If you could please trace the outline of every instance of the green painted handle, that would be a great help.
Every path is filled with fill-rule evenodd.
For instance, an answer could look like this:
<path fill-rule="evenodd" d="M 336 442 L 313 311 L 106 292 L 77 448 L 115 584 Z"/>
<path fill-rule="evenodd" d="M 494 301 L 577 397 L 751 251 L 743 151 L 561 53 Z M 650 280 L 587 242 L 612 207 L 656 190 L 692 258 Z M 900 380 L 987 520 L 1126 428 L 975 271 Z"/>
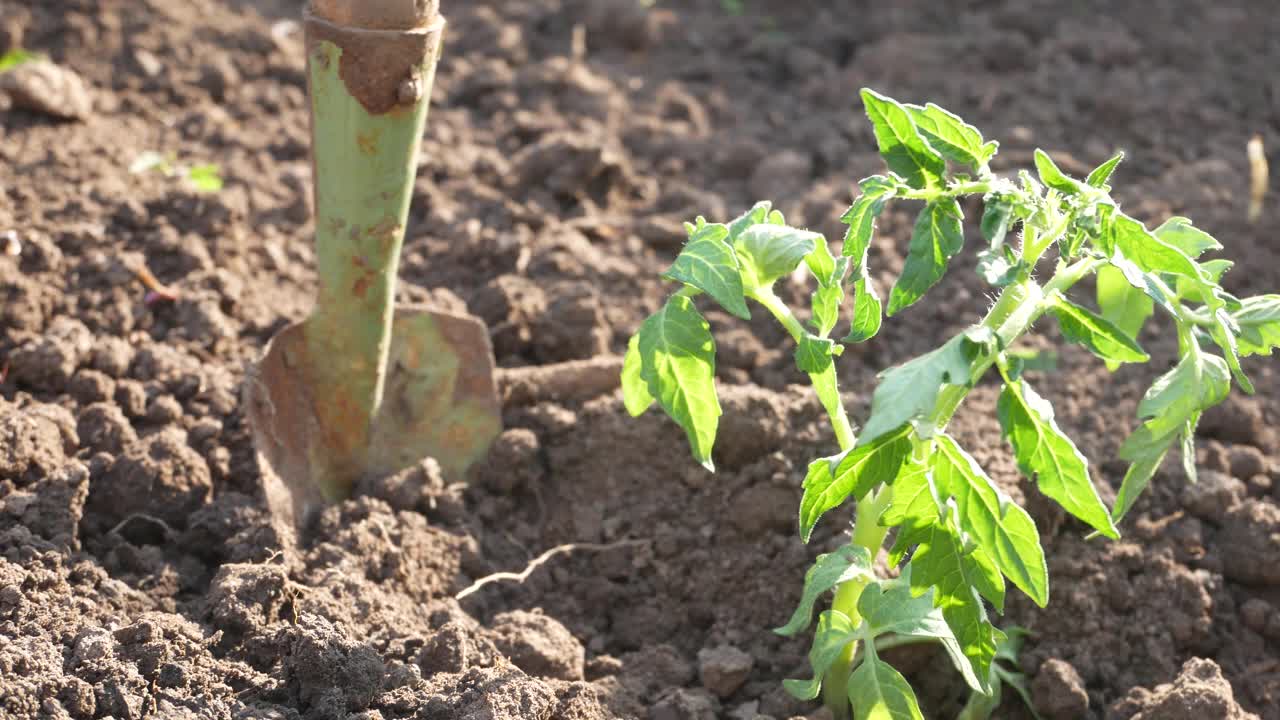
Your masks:
<path fill-rule="evenodd" d="M 409 30 L 371 30 L 337 25 L 310 14 L 306 15 L 308 80 L 311 97 L 317 256 L 320 284 L 317 303 L 307 334 L 308 352 L 315 358 L 325 358 L 326 387 L 361 437 L 382 403 L 393 315 L 397 270 L 417 166 L 417 160 L 444 23 L 438 16 L 425 26 Z"/>

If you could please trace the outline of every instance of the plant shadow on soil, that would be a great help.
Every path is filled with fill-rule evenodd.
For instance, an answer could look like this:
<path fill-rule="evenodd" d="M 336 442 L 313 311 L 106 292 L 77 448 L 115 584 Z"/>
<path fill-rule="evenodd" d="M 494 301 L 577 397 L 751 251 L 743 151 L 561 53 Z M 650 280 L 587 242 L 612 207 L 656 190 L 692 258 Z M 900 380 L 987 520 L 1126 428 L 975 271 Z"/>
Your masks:
<path fill-rule="evenodd" d="M 304 315 L 313 288 L 306 101 L 296 2 L 58 1 L 0 8 L 0 47 L 40 50 L 88 80 L 97 112 L 83 123 L 63 123 L 18 109 L 0 114 L 0 227 L 20 234 L 22 255 L 0 258 L 0 559 L 0 716 L 19 718 L 786 718 L 815 710 L 784 695 L 779 680 L 806 674 L 806 641 L 771 635 L 793 608 L 810 556 L 839 542 L 842 520 L 833 512 L 808 548 L 797 541 L 794 516 L 804 464 L 834 448 L 779 331 L 759 316 L 747 326 L 713 311 L 725 416 L 713 476 L 687 460 L 681 431 L 654 412 L 632 421 L 616 396 L 507 408 L 507 430 L 468 486 L 443 478 L 428 464 L 367 485 L 362 496 L 327 510 L 304 543 L 266 516 L 237 390 L 245 367 L 275 330 Z M 998 169 L 1025 168 L 1038 145 L 1079 173 L 1123 147 L 1130 156 L 1115 179 L 1127 211 L 1147 221 L 1182 213 L 1220 238 L 1239 265 L 1225 281 L 1238 295 L 1280 289 L 1273 204 L 1256 226 L 1245 222 L 1246 140 L 1256 132 L 1276 146 L 1280 104 L 1263 78 L 1275 67 L 1280 19 L 1264 2 L 1132 9 L 1108 3 L 906 3 L 750 2 L 741 17 L 695 0 L 516 0 L 448 4 L 449 40 L 435 91 L 403 266 L 402 299 L 469 309 L 489 323 L 500 364 L 519 367 L 614 353 L 666 293 L 656 275 L 678 252 L 683 219 L 725 219 L 764 198 L 836 241 L 855 179 L 880 170 L 869 127 L 854 106 L 865 84 L 908 101 L 938 101 L 1003 142 Z M 1053 594 L 1047 611 L 1012 596 L 1004 621 L 1033 631 L 1021 662 L 1043 716 L 1052 718 L 1280 717 L 1280 446 L 1275 431 L 1280 376 L 1266 359 L 1248 365 L 1260 392 L 1215 409 L 1200 426 L 1202 481 L 1190 488 L 1170 464 L 1127 521 L 1122 542 L 1094 542 L 1018 477 L 994 423 L 995 387 L 980 386 L 954 428 L 987 470 L 1034 514 L 1049 556 Z M 1110 493 L 1125 469 L 1111 460 L 1158 365 L 1111 375 L 1083 353 L 1068 348 L 1057 373 L 1036 378 Z M 878 370 L 928 349 L 981 314 L 987 301 L 968 250 L 923 306 L 896 317 L 874 343 L 847 351 L 840 379 L 858 418 Z M 954 717 L 965 691 L 940 654 L 921 648 L 892 656 L 918 687 L 930 718 Z M 130 176 L 127 166 L 147 149 L 220 164 L 227 187 L 201 196 L 159 176 Z M 460 603 L 451 597 L 480 576 L 520 568 L 545 549 L 565 542 L 612 543 L 635 543 L 556 557 L 521 584 L 490 584 Z M 871 260 L 882 291 L 899 271 L 912 216 L 902 207 L 884 217 Z M 142 264 L 181 293 L 175 302 L 147 301 L 135 273 Z M 1176 341 L 1154 328 L 1141 340 L 1154 357 L 1170 358 Z M 576 26 L 585 38 L 585 57 L 572 57 Z M 1029 717 L 1011 700 L 996 717 Z"/>

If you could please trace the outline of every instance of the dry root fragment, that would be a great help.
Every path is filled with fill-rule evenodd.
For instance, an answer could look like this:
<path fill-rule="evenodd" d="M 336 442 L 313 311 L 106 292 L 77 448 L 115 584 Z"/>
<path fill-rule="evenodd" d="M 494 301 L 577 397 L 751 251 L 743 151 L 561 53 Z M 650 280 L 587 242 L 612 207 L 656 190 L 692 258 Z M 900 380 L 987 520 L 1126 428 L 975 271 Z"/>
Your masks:
<path fill-rule="evenodd" d="M 620 386 L 623 357 L 602 356 L 584 360 L 578 360 L 546 365 L 499 369 L 497 378 L 501 399 L 505 406 L 534 404 L 545 401 L 559 402 L 587 400 L 611 392 Z"/>
<path fill-rule="evenodd" d="M 627 540 L 606 544 L 578 543 L 568 543 L 551 548 L 533 560 L 521 572 L 500 572 L 489 575 L 476 581 L 466 588 L 455 595 L 455 600 L 461 600 L 476 592 L 486 585 L 501 581 L 510 581 L 522 583 L 539 567 L 544 564 L 555 556 L 581 550 L 593 552 L 605 551 L 622 547 L 635 546 L 647 544 L 649 540 Z"/>
<path fill-rule="evenodd" d="M 1263 203 L 1269 182 L 1269 170 L 1262 138 L 1260 135 L 1254 135 L 1247 144 L 1247 152 L 1250 164 L 1251 184 L 1250 202 L 1248 212 L 1248 220 L 1255 223 L 1262 214 Z"/>
<path fill-rule="evenodd" d="M 148 290 L 144 300 L 145 304 L 151 306 L 159 302 L 176 302 L 179 298 L 178 291 L 160 282 L 145 265 L 140 265 L 134 269 L 135 276 Z"/>

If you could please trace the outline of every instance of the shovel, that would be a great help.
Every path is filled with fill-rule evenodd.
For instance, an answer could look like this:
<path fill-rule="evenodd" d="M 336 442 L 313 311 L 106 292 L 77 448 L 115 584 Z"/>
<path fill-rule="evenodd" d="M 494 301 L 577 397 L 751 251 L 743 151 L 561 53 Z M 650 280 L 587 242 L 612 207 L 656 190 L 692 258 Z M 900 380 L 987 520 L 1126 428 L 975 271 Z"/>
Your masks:
<path fill-rule="evenodd" d="M 349 497 L 356 482 L 365 477 L 393 473 L 431 456 L 447 475 L 458 476 L 483 455 L 502 427 L 491 345 L 486 327 L 477 318 L 422 307 L 394 305 L 396 276 L 444 22 L 436 0 L 314 0 L 304 13 L 311 117 L 319 291 L 311 317 L 276 334 L 260 362 L 249 371 L 243 398 L 258 452 L 268 504 L 274 514 L 301 529 L 322 506 Z"/>

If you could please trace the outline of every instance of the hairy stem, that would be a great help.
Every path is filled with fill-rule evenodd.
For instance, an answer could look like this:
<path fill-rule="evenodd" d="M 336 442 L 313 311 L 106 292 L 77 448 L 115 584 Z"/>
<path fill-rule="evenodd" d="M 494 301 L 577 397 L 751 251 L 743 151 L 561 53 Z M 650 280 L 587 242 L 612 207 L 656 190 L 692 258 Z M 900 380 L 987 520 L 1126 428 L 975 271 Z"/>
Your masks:
<path fill-rule="evenodd" d="M 1044 299 L 1055 292 L 1064 293 L 1094 270 L 1103 261 L 1087 258 L 1070 265 L 1061 264 L 1049 283 L 1042 288 L 1029 277 L 1021 278 L 1005 288 L 980 325 L 995 332 L 1002 347 L 1009 347 L 1024 334 L 1050 308 Z M 944 429 L 972 388 L 986 373 L 997 359 L 997 353 L 991 353 L 979 360 L 974 366 L 969 386 L 948 385 L 940 392 L 934 412 L 930 418 L 931 425 L 939 432 Z"/>
<path fill-rule="evenodd" d="M 889 528 L 880 524 L 879 519 L 892 500 L 892 486 L 881 486 L 857 503 L 855 520 L 851 533 L 851 542 L 856 546 L 866 548 L 874 561 L 882 547 Z M 858 651 L 858 642 L 848 644 L 829 669 L 824 681 L 824 703 L 838 720 L 847 716 L 849 705 L 847 694 L 847 682 Z M 859 622 L 858 601 L 868 582 L 864 577 L 843 583 L 837 587 L 832 604 L 832 609 L 843 613 L 851 619 L 855 625 Z"/>
<path fill-rule="evenodd" d="M 807 332 L 799 319 L 789 307 L 769 288 L 753 290 L 748 294 L 769 311 L 784 327 L 795 342 L 799 343 Z M 842 451 L 850 450 L 857 442 L 846 410 L 841 401 L 838 406 L 833 408 L 826 408 L 838 443 Z M 812 380 L 814 375 L 810 374 Z"/>
<path fill-rule="evenodd" d="M 866 548 L 874 559 L 883 543 L 887 528 L 880 528 L 876 521 L 891 499 L 891 488 L 885 487 L 858 504 L 858 519 L 854 527 L 854 543 Z M 847 696 L 847 683 L 857 643 L 851 643 L 828 671 L 823 686 L 825 704 L 830 708 L 836 720 L 843 720 L 848 717 L 849 703 Z M 792 310 L 770 289 L 758 289 L 748 294 L 767 309 L 783 326 L 798 344 L 807 332 Z M 836 589 L 833 609 L 843 612 L 856 624 L 859 620 L 857 609 L 858 600 L 868 580 L 860 579 L 844 583 Z M 842 401 L 836 408 L 826 408 L 841 451 L 852 450 L 857 441 Z"/>

